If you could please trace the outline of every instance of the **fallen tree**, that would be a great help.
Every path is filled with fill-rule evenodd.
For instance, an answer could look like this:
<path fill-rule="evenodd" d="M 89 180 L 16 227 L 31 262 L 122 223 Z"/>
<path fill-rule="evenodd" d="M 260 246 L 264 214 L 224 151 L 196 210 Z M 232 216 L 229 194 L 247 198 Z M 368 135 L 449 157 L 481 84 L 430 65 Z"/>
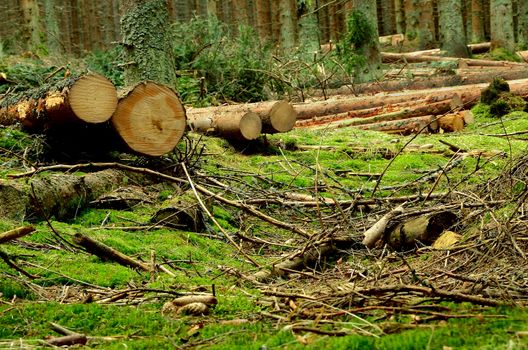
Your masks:
<path fill-rule="evenodd" d="M 32 132 L 41 132 L 54 127 L 66 124 L 91 124 L 102 123 L 110 119 L 117 106 L 117 93 L 113 84 L 102 75 L 91 73 L 85 75 L 69 78 L 55 85 L 48 85 L 3 98 L 0 102 L 0 125 L 9 125 L 20 123 L 28 130 Z"/>
<path fill-rule="evenodd" d="M 348 96 L 337 96 L 329 100 L 295 104 L 294 107 L 298 114 L 298 119 L 307 119 L 321 116 L 334 115 L 340 113 L 344 113 L 356 110 L 387 106 L 392 104 L 409 102 L 418 99 L 423 99 L 431 103 L 451 99 L 457 96 L 466 107 L 470 107 L 478 101 L 482 89 L 486 88 L 490 84 L 486 83 L 432 89 L 417 91 L 410 91 L 380 94 L 369 96 L 352 97 Z M 509 80 L 508 82 L 512 93 L 523 97 L 528 96 L 528 79 Z"/>
<path fill-rule="evenodd" d="M 526 66 L 526 63 L 522 63 L 507 61 L 497 61 L 478 59 L 471 59 L 451 57 L 428 55 L 422 55 L 414 53 L 397 53 L 381 52 L 380 54 L 383 63 L 408 63 L 431 62 L 435 61 L 446 62 L 454 62 L 466 64 L 468 66 L 486 66 L 503 67 Z"/>
<path fill-rule="evenodd" d="M 160 156 L 173 150 L 184 134 L 186 123 L 186 115 L 185 110 L 177 94 L 167 86 L 148 81 L 140 83 L 127 92 L 122 94 L 115 112 L 111 119 L 112 124 L 118 134 L 130 149 L 140 154 L 151 156 Z"/>
<path fill-rule="evenodd" d="M 254 140 L 259 136 L 262 130 L 262 122 L 260 118 L 256 113 L 252 112 L 239 111 L 227 112 L 218 109 L 210 113 L 196 113 L 188 114 L 188 123 L 191 130 L 205 134 L 212 134 L 220 136 L 227 139 L 242 140 Z"/>
<path fill-rule="evenodd" d="M 187 112 L 189 119 L 193 121 L 201 120 L 205 120 L 205 125 L 209 124 L 214 126 L 215 122 L 214 120 L 220 116 L 226 121 L 231 117 L 239 118 L 246 113 L 252 112 L 259 116 L 262 122 L 262 133 L 281 133 L 291 131 L 297 119 L 297 115 L 291 104 L 286 101 L 270 101 L 256 103 L 231 105 L 214 107 L 191 109 Z M 200 125 L 197 129 L 204 129 Z"/>

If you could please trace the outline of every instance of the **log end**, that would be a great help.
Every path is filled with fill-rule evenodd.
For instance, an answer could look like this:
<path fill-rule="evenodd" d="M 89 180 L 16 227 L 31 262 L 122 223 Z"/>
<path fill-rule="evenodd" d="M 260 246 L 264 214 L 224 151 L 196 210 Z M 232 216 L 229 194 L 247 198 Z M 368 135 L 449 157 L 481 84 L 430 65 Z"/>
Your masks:
<path fill-rule="evenodd" d="M 84 76 L 77 80 L 70 89 L 69 96 L 69 101 L 71 109 L 78 118 L 89 123 L 101 123 L 109 120 L 116 109 L 117 105 L 117 92 L 112 82 L 102 75 L 92 73 Z"/>
<path fill-rule="evenodd" d="M 272 133 L 273 132 L 279 132 L 277 133 L 287 132 L 293 129 L 293 127 L 297 119 L 297 113 L 291 104 L 285 101 L 280 101 L 274 104 L 269 114 L 269 119 L 270 127 L 264 128 L 264 132 Z"/>
<path fill-rule="evenodd" d="M 255 140 L 260 135 L 262 128 L 262 122 L 260 118 L 256 113 L 252 112 L 248 112 L 241 118 L 239 126 L 240 128 L 240 132 L 242 136 L 245 140 Z"/>
<path fill-rule="evenodd" d="M 185 110 L 178 96 L 168 87 L 151 82 L 145 82 L 138 85 L 125 97 L 120 100 L 115 113 L 112 117 L 112 122 L 117 132 L 128 146 L 134 151 L 141 154 L 152 156 L 160 156 L 173 150 L 183 135 L 186 127 L 186 115 Z"/>

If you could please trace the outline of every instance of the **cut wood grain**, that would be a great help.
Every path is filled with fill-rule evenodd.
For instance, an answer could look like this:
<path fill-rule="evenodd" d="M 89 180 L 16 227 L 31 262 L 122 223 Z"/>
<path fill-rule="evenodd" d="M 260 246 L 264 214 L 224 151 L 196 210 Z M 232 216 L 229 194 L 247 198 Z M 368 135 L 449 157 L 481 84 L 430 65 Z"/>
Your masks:
<path fill-rule="evenodd" d="M 55 126 L 71 123 L 82 123 L 93 124 L 102 123 L 110 119 L 117 106 L 117 93 L 113 84 L 102 75 L 92 73 L 68 79 L 58 84 L 30 90 L 0 100 L 0 124 L 5 125 L 20 123 L 29 130 L 33 132 L 42 132 Z"/>
<path fill-rule="evenodd" d="M 177 94 L 168 87 L 152 82 L 142 82 L 133 88 L 120 99 L 116 110 L 111 119 L 113 125 L 118 134 L 130 149 L 140 154 L 151 156 L 160 156 L 173 150 L 184 134 L 186 125 L 186 112 Z"/>

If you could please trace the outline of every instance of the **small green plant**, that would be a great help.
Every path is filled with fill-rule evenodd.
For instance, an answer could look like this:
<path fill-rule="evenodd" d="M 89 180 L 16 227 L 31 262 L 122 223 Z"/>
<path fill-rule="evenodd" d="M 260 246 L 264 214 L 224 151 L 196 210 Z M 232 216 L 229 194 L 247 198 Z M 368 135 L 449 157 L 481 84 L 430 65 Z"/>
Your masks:
<path fill-rule="evenodd" d="M 111 80 L 116 86 L 121 87 L 124 85 L 123 74 L 123 66 L 116 63 L 120 61 L 119 52 L 121 51 L 115 48 L 107 51 L 96 51 L 86 56 L 85 61 L 88 69 L 101 74 L 105 76 Z"/>

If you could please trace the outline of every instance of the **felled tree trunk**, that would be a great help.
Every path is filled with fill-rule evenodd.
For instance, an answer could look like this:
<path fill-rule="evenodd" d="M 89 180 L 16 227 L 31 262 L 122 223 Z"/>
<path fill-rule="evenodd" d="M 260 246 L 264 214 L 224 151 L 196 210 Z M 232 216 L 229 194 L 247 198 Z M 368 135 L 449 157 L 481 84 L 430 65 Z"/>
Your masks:
<path fill-rule="evenodd" d="M 236 111 L 226 113 L 219 110 L 214 112 L 202 114 L 190 114 L 188 121 L 191 130 L 201 133 L 206 134 L 210 133 L 216 135 L 232 140 L 247 141 L 256 139 L 260 135 L 262 128 L 262 122 L 260 118 L 256 113 L 252 112 Z"/>
<path fill-rule="evenodd" d="M 33 177 L 29 184 L 16 181 L 6 181 L 0 182 L 0 217 L 13 220 L 38 219 L 55 217 L 60 220 L 70 218 L 83 209 L 92 201 L 101 195 L 134 179 L 146 180 L 142 177 L 134 174 L 128 174 L 122 171 L 109 169 L 80 176 L 67 174 L 51 174 L 45 177 Z"/>
<path fill-rule="evenodd" d="M 439 237 L 442 232 L 455 224 L 458 219 L 457 215 L 451 212 L 442 212 L 433 214 L 422 216 L 404 221 L 386 231 L 385 241 L 393 248 L 397 250 L 403 250 L 412 248 L 419 244 L 426 245 L 430 245 Z"/>
<path fill-rule="evenodd" d="M 507 61 L 496 61 L 477 59 L 463 59 L 455 57 L 440 57 L 428 55 L 418 55 L 411 53 L 397 53 L 381 52 L 382 63 L 395 63 L 400 62 L 413 63 L 428 62 L 437 61 L 446 62 L 450 61 L 455 62 L 462 62 L 470 66 L 488 66 L 501 67 L 522 66 L 526 66 L 526 64 Z"/>
<path fill-rule="evenodd" d="M 234 105 L 194 109 L 188 111 L 189 118 L 195 120 L 209 116 L 212 120 L 215 115 L 225 115 L 227 120 L 227 115 L 235 116 L 249 112 L 253 112 L 259 116 L 262 122 L 262 133 L 281 133 L 291 131 L 297 119 L 297 114 L 292 105 L 285 101 L 272 101 L 270 102 L 264 102 L 248 104 Z"/>
<path fill-rule="evenodd" d="M 383 94 L 371 96 L 351 97 L 341 97 L 330 100 L 299 104 L 293 105 L 298 114 L 298 119 L 306 119 L 315 117 L 347 112 L 362 109 L 372 108 L 421 99 L 426 99 L 431 103 L 453 98 L 456 94 L 460 98 L 462 103 L 468 107 L 477 102 L 480 96 L 480 91 L 490 85 L 487 83 L 478 84 L 450 87 L 390 94 Z M 512 94 L 522 96 L 528 96 L 528 79 L 508 80 Z"/>
<path fill-rule="evenodd" d="M 116 110 L 111 119 L 113 125 L 118 134 L 130 149 L 140 154 L 151 156 L 160 156 L 173 150 L 183 135 L 186 127 L 186 117 L 185 110 L 179 98 L 174 91 L 167 87 L 153 82 L 144 82 L 137 85 L 120 99 Z"/>
<path fill-rule="evenodd" d="M 111 82 L 103 76 L 91 73 L 86 75 L 69 79 L 57 85 L 45 87 L 27 91 L 13 96 L 8 96 L 0 101 L 0 124 L 7 125 L 19 122 L 26 128 L 33 132 L 41 132 L 60 125 L 69 124 L 91 124 L 102 123 L 110 119 L 117 106 L 117 91 Z"/>
<path fill-rule="evenodd" d="M 194 232 L 205 232 L 206 217 L 201 207 L 192 191 L 189 191 L 177 196 L 163 205 L 152 217 L 149 221 L 154 225 L 162 225 L 175 228 L 180 230 L 184 230 Z"/>

